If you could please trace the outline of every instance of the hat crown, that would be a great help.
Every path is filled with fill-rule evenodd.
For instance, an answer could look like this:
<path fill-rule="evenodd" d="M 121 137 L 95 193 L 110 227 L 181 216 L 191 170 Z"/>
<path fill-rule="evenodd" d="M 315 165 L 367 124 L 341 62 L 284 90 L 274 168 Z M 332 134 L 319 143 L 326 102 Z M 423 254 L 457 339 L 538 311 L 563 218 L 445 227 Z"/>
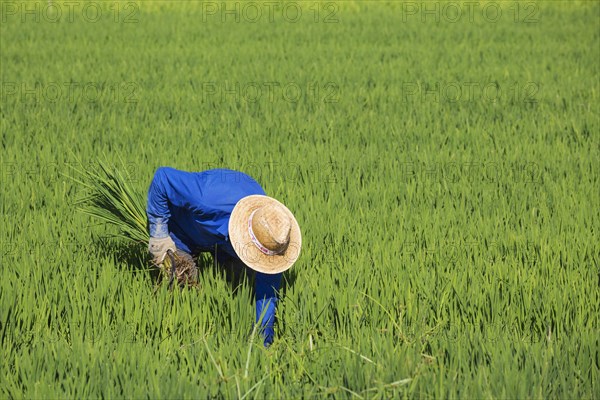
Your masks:
<path fill-rule="evenodd" d="M 292 225 L 290 219 L 285 210 L 280 205 L 274 204 L 268 204 L 256 210 L 255 214 L 252 219 L 252 230 L 256 238 L 264 247 L 273 252 L 280 253 L 284 251 L 288 245 L 290 240 L 290 233 Z"/>

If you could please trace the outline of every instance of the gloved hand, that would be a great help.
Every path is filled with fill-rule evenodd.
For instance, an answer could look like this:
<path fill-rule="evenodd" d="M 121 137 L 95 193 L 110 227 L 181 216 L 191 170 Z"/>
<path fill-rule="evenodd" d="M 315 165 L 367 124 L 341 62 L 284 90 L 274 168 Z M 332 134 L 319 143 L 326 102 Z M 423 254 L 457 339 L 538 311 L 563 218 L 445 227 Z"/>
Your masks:
<path fill-rule="evenodd" d="M 273 343 L 275 336 L 274 328 L 271 324 L 271 326 L 262 326 L 258 327 L 253 325 L 248 332 L 248 339 L 254 336 L 253 332 L 256 330 L 256 336 L 255 336 L 258 343 L 261 339 L 265 348 L 268 348 Z"/>
<path fill-rule="evenodd" d="M 264 347 L 266 348 L 270 346 L 273 343 L 274 339 L 274 330 L 272 326 L 268 327 L 266 327 L 262 333 L 263 333 L 264 343 Z"/>
<path fill-rule="evenodd" d="M 154 263 L 157 265 L 161 264 L 163 262 L 168 250 L 171 250 L 174 254 L 176 250 L 176 246 L 170 236 L 162 238 L 156 238 L 152 237 L 149 239 L 149 243 L 148 250 L 152 254 Z"/>

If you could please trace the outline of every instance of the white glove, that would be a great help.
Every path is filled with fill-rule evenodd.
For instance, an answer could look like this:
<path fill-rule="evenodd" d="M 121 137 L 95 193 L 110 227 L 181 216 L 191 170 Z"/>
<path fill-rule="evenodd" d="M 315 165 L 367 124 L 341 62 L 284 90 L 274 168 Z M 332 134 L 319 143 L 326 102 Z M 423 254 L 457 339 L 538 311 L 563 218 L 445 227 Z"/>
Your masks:
<path fill-rule="evenodd" d="M 163 262 L 168 250 L 171 250 L 174 254 L 176 250 L 176 246 L 171 237 L 168 236 L 163 238 L 155 238 L 151 237 L 149 240 L 148 250 L 152 255 L 154 259 L 154 262 L 157 266 Z"/>

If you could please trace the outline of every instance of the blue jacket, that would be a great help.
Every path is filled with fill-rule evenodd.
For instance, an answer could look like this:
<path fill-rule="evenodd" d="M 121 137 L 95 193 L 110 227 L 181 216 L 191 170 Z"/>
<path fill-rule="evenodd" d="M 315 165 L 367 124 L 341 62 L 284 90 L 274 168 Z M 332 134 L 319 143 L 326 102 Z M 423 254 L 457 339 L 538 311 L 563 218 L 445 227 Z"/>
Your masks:
<path fill-rule="evenodd" d="M 229 218 L 234 207 L 239 200 L 249 195 L 265 195 L 264 189 L 252 178 L 241 172 L 224 169 L 216 169 L 199 172 L 187 172 L 161 166 L 156 172 L 148 191 L 147 214 L 149 222 L 150 236 L 158 238 L 169 236 L 173 239 L 178 249 L 194 254 L 204 251 L 216 252 L 217 259 L 226 261 L 229 257 L 239 260 L 229 240 L 228 231 Z M 264 312 L 262 326 L 264 330 L 265 345 L 269 345 L 273 339 L 273 325 L 277 299 L 276 295 L 281 283 L 281 274 L 266 274 L 255 271 L 256 322 Z"/>

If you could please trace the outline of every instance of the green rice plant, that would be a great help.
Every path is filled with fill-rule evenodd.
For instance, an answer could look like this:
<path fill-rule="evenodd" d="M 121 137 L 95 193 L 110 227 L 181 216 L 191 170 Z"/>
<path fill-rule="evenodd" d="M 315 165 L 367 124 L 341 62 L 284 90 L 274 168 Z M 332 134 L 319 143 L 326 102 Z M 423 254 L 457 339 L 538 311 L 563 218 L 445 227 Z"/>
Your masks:
<path fill-rule="evenodd" d="M 292 2 L 290 9 L 275 5 L 256 22 L 245 21 L 259 3 L 195 2 L 102 2 L 99 21 L 88 21 L 95 9 L 58 2 L 2 2 L 0 33 L 1 135 L 0 180 L 0 398 L 550 398 L 598 398 L 600 383 L 598 327 L 600 323 L 599 241 L 600 77 L 598 30 L 599 1 L 484 2 L 450 22 L 457 5 L 392 2 Z M 204 290 L 155 290 L 147 266 L 144 194 L 154 169 L 164 165 L 191 171 L 220 167 L 244 170 L 293 210 L 303 230 L 302 256 L 285 277 L 277 312 L 276 341 L 264 350 L 250 328 L 254 320 L 251 283 L 232 288 L 207 254 L 199 280 Z M 76 165 L 75 181 L 62 176 L 65 165 Z M 120 254 L 122 242 L 133 245 L 135 258 Z M 290 22 L 296 5 L 302 8 L 301 20 Z M 496 22 L 488 21 L 497 5 L 503 9 Z M 95 238 L 112 234 L 109 247 Z M 72 205 L 83 187 L 85 202 Z M 62 9 L 60 24 L 49 20 Z M 240 20 L 230 12 L 239 7 Z"/>
<path fill-rule="evenodd" d="M 107 162 L 99 161 L 97 167 L 92 167 L 84 170 L 76 169 L 78 176 L 75 180 L 86 189 L 87 194 L 76 202 L 80 211 L 94 218 L 117 227 L 118 231 L 116 237 L 139 245 L 147 243 L 149 238 L 145 208 L 145 199 L 128 182 L 129 177 L 120 171 L 119 167 L 111 167 Z M 168 276 L 170 288 L 175 279 L 182 286 L 186 284 L 193 285 L 197 284 L 197 268 L 194 260 L 190 257 L 177 251 L 173 252 L 168 251 L 168 256 L 159 266 L 162 272 L 163 279 Z M 121 160 L 121 169 L 126 170 L 123 162 Z"/>
<path fill-rule="evenodd" d="M 79 176 L 77 180 L 87 191 L 86 195 L 76 202 L 80 211 L 92 217 L 116 226 L 119 230 L 118 237 L 136 243 L 146 243 L 149 238 L 145 208 L 145 198 L 134 190 L 128 182 L 128 177 L 117 168 L 111 168 L 106 162 L 98 161 L 98 167 L 92 167 L 84 170 L 75 169 Z"/>

